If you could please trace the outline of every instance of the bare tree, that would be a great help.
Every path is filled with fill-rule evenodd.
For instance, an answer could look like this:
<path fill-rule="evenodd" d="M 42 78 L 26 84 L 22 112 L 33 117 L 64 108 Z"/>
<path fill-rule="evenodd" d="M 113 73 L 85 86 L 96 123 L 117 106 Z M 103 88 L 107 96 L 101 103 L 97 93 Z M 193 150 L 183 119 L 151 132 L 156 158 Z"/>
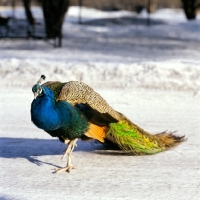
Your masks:
<path fill-rule="evenodd" d="M 196 18 L 196 11 L 197 7 L 196 3 L 197 5 L 197 0 L 182 0 L 183 8 L 185 13 L 188 20 L 191 20 Z"/>
<path fill-rule="evenodd" d="M 61 39 L 62 37 L 62 26 L 64 18 L 69 6 L 69 0 L 42 0 L 41 2 L 45 21 L 46 29 L 46 33 L 48 38 L 55 38 L 57 37 Z"/>
<path fill-rule="evenodd" d="M 32 25 L 33 25 L 35 21 L 33 17 L 32 13 L 30 9 L 31 0 L 23 0 L 24 8 L 25 6 L 25 11 L 28 22 Z"/>

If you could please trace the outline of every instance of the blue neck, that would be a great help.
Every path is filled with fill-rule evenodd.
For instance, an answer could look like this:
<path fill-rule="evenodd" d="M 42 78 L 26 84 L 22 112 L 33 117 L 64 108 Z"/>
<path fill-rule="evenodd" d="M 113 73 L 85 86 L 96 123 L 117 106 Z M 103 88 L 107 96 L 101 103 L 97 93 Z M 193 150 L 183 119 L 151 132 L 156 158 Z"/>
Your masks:
<path fill-rule="evenodd" d="M 61 126 L 62 126 L 64 120 L 61 113 L 62 111 L 62 109 L 58 106 L 56 104 L 54 94 L 49 88 L 43 86 L 43 95 L 34 100 L 33 101 L 31 105 L 31 118 L 34 124 L 38 127 L 45 130 L 55 130 Z M 65 117 L 65 121 L 67 120 L 68 116 L 65 116 L 68 114 L 65 114 L 64 119 Z"/>

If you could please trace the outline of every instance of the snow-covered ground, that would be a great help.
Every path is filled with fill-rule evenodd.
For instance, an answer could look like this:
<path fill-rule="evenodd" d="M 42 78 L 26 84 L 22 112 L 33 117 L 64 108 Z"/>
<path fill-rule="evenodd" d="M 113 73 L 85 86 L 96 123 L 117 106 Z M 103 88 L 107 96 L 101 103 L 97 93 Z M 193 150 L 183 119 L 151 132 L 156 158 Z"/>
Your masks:
<path fill-rule="evenodd" d="M 82 25 L 77 23 L 79 11 L 77 7 L 70 7 L 63 26 L 63 47 L 54 49 L 49 43 L 41 40 L 5 39 L 0 40 L 0 142 L 0 199 L 32 200 L 37 199 L 132 199 L 145 200 L 200 199 L 200 107 L 200 15 L 196 20 L 188 22 L 181 10 L 162 9 L 151 15 L 151 26 L 146 26 L 146 20 L 148 16 L 144 10 L 140 15 L 126 11 L 106 12 L 82 8 Z M 167 130 L 177 130 L 177 135 L 185 135 L 189 140 L 172 150 L 151 156 L 130 156 L 99 151 L 103 147 L 95 142 L 88 143 L 80 142 L 74 153 L 73 162 L 79 168 L 69 173 L 53 174 L 53 168 L 66 165 L 65 161 L 60 161 L 60 156 L 65 146 L 41 130 L 37 129 L 30 121 L 30 105 L 33 98 L 31 88 L 42 74 L 46 74 L 48 80 L 68 81 L 73 80 L 83 81 L 93 87 L 117 110 L 123 113 L 140 126 L 150 132 L 155 133 Z M 41 24 L 42 13 L 39 8 L 33 8 L 34 15 Z M 24 11 L 18 7 L 15 12 L 15 17 L 24 18 Z M 9 16 L 12 14 L 11 10 L 0 8 L 1 15 Z"/>

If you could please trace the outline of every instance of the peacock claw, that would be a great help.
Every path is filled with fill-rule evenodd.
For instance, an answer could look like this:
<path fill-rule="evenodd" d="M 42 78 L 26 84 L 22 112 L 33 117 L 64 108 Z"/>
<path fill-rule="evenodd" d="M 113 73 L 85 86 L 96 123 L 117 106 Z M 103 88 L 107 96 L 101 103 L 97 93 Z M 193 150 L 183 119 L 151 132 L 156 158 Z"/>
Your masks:
<path fill-rule="evenodd" d="M 68 166 L 61 168 L 55 170 L 55 173 L 58 173 L 66 171 L 66 172 L 70 173 L 71 169 L 77 169 L 77 167 L 72 165 L 71 165 L 69 166 Z"/>

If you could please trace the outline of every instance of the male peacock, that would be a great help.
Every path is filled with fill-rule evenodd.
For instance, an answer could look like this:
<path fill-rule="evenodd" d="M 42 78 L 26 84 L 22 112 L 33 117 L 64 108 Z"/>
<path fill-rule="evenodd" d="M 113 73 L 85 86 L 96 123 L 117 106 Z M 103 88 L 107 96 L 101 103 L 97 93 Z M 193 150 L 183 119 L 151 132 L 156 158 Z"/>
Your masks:
<path fill-rule="evenodd" d="M 34 94 L 34 99 L 31 105 L 31 118 L 34 124 L 39 128 L 44 130 L 53 137 L 57 137 L 69 147 L 64 151 L 62 158 L 67 154 L 68 155 L 67 166 L 56 170 L 56 172 L 66 171 L 70 172 L 71 169 L 75 168 L 71 162 L 71 154 L 75 146 L 78 139 L 95 139 L 103 143 L 104 143 L 106 139 L 118 145 L 123 150 L 129 153 L 140 155 L 153 154 L 163 151 L 175 146 L 183 141 L 184 141 L 184 136 L 176 136 L 171 133 L 164 132 L 153 135 L 145 131 L 133 123 L 122 114 L 116 111 L 97 93 L 89 86 L 84 83 L 76 81 L 72 81 L 64 83 L 54 81 L 45 83 L 41 85 L 41 81 L 45 80 L 45 76 L 43 74 L 38 82 L 33 86 L 32 90 Z"/>

